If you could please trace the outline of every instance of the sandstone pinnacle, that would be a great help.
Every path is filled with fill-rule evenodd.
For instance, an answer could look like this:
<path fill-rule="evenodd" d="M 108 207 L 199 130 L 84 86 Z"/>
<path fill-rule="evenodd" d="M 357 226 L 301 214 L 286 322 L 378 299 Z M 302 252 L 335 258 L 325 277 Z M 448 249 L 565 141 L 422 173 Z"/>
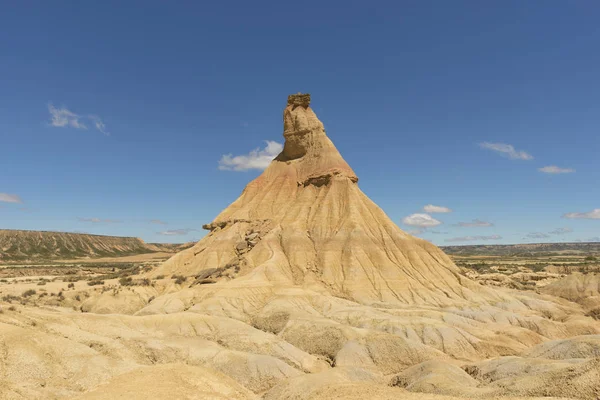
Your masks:
<path fill-rule="evenodd" d="M 487 291 L 469 280 L 459 277 L 458 269 L 442 251 L 432 244 L 403 232 L 358 188 L 356 175 L 327 136 L 323 125 L 311 108 L 309 94 L 289 95 L 283 114 L 285 147 L 259 177 L 248 184 L 238 199 L 221 212 L 207 227 L 211 232 L 191 249 L 181 252 L 158 269 L 157 274 L 201 275 L 206 269 L 212 269 L 232 280 L 227 284 L 267 284 L 304 285 L 325 288 L 335 294 L 361 303 L 382 302 L 400 303 L 455 304 L 472 299 L 488 297 Z"/>

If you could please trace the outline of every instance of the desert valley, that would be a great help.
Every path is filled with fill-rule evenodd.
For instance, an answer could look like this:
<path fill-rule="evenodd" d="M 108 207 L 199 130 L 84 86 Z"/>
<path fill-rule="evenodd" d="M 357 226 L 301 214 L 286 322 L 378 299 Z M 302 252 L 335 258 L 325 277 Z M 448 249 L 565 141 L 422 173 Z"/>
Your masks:
<path fill-rule="evenodd" d="M 402 231 L 359 187 L 359 178 L 337 150 L 311 106 L 310 94 L 289 95 L 283 114 L 284 148 L 258 178 L 248 183 L 239 197 L 203 228 L 209 233 L 198 242 L 178 245 L 149 244 L 138 239 L 50 232 L 0 231 L 0 399 L 286 399 L 290 400 L 351 399 L 551 398 L 600 399 L 600 244 L 584 243 L 541 245 L 439 247 Z"/>

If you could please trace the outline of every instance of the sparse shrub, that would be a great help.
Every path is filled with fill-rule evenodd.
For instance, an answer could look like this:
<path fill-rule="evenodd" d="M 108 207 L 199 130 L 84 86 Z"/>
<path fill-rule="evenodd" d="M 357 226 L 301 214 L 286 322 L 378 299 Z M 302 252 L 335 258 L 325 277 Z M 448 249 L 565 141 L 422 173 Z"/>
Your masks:
<path fill-rule="evenodd" d="M 129 286 L 133 285 L 133 278 L 129 276 L 125 277 L 123 277 L 119 279 L 119 284 L 123 286 Z"/>
<path fill-rule="evenodd" d="M 151 280 L 147 278 L 144 278 L 137 281 L 133 281 L 136 282 L 134 283 L 140 286 L 149 286 L 153 283 L 152 282 Z"/>
<path fill-rule="evenodd" d="M 540 272 L 544 271 L 546 265 L 542 264 L 537 263 L 539 264 L 534 264 L 529 266 L 530 269 L 534 272 Z"/>
<path fill-rule="evenodd" d="M 6 295 L 2 297 L 2 300 L 6 302 L 11 303 L 13 301 L 17 301 L 21 299 L 17 296 L 11 295 Z"/>
<path fill-rule="evenodd" d="M 73 283 L 69 283 L 68 286 L 68 288 L 74 288 L 75 286 L 75 284 Z"/>
<path fill-rule="evenodd" d="M 88 285 L 90 286 L 103 285 L 105 281 L 97 279 L 95 280 L 88 281 Z"/>
<path fill-rule="evenodd" d="M 409 381 L 405 378 L 401 376 L 397 375 L 390 380 L 389 385 L 389 386 L 396 387 L 406 388 L 409 384 Z"/>
<path fill-rule="evenodd" d="M 286 330 L 280 333 L 286 341 L 310 354 L 319 356 L 331 365 L 334 366 L 335 357 L 346 341 L 347 341 L 340 329 L 333 327 L 325 327 L 321 329 L 317 328 L 301 332 L 297 330 L 293 331 Z M 378 345 L 384 346 L 387 344 L 379 341 Z M 372 343 L 367 344 L 367 351 L 370 351 L 369 347 Z M 374 362 L 380 362 L 375 355 Z M 394 345 L 389 342 L 388 345 Z"/>
<path fill-rule="evenodd" d="M 584 258 L 584 262 L 585 261 L 593 262 L 597 260 L 596 257 L 589 255 Z"/>
<path fill-rule="evenodd" d="M 283 329 L 288 322 L 291 315 L 287 312 L 279 311 L 265 317 L 256 317 L 252 318 L 252 324 L 255 328 L 263 331 L 272 333 L 276 335 L 283 330 Z"/>
<path fill-rule="evenodd" d="M 155 296 L 151 296 L 148 300 L 148 303 L 152 302 L 155 298 Z"/>
<path fill-rule="evenodd" d="M 22 293 L 22 297 L 25 298 L 31 297 L 37 293 L 36 290 L 32 289 L 29 289 Z"/>
<path fill-rule="evenodd" d="M 80 301 L 81 301 L 80 295 L 76 295 L 75 298 L 75 300 Z"/>
<path fill-rule="evenodd" d="M 98 276 L 94 279 L 99 279 L 104 280 L 120 278 L 129 276 L 134 275 L 138 272 L 138 268 L 135 265 L 127 264 L 121 267 L 120 265 L 118 272 L 115 268 L 111 269 L 115 272 Z"/>
<path fill-rule="evenodd" d="M 10 311 L 16 311 L 16 307 L 12 305 L 7 309 Z"/>
<path fill-rule="evenodd" d="M 465 267 L 471 268 L 479 273 L 487 273 L 491 271 L 490 266 L 485 262 L 477 262 L 479 263 L 466 264 Z"/>
<path fill-rule="evenodd" d="M 593 309 L 589 311 L 586 315 L 593 318 L 597 320 L 600 320 L 600 307 Z"/>
<path fill-rule="evenodd" d="M 39 286 L 47 285 L 45 284 L 48 283 L 44 280 L 42 281 L 40 281 L 36 284 Z"/>
<path fill-rule="evenodd" d="M 177 284 L 181 284 L 185 283 L 186 279 L 185 277 L 179 277 L 181 278 L 177 278 L 175 282 Z"/>
<path fill-rule="evenodd" d="M 128 276 L 127 277 L 123 277 L 119 279 L 119 282 L 121 286 L 149 286 L 153 283 L 152 282 L 149 278 L 138 279 L 134 280 L 132 277 Z"/>
<path fill-rule="evenodd" d="M 160 275 L 156 276 L 157 281 L 158 280 L 166 278 L 165 277 L 165 275 Z"/>
<path fill-rule="evenodd" d="M 463 366 L 462 368 L 466 373 L 475 378 L 477 378 L 481 375 L 481 371 L 477 366 L 473 365 L 466 365 L 468 366 Z"/>

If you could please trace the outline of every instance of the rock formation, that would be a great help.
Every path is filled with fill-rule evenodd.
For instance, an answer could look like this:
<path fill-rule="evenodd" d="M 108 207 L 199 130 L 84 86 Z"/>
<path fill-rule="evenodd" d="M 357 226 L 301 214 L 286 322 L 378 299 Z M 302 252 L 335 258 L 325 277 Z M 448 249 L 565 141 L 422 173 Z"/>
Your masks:
<path fill-rule="evenodd" d="M 283 134 L 285 141 L 283 150 L 260 176 L 248 184 L 239 198 L 217 216 L 213 222 L 205 226 L 211 232 L 194 247 L 175 256 L 156 271 L 156 275 L 168 273 L 208 277 L 206 271 L 219 275 L 213 278 L 236 279 L 237 284 L 244 282 L 266 282 L 326 289 L 336 296 L 367 304 L 388 303 L 447 305 L 459 302 L 479 300 L 497 296 L 482 287 L 459 275 L 459 270 L 443 252 L 429 242 L 413 237 L 399 229 L 358 187 L 358 178 L 326 135 L 323 125 L 310 107 L 310 94 L 290 95 L 283 116 Z"/>

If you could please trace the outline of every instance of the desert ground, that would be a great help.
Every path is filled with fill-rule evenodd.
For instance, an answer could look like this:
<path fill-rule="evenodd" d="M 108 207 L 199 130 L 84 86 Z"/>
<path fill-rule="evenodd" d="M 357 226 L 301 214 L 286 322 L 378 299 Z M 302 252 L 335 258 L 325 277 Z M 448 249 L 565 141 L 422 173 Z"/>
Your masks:
<path fill-rule="evenodd" d="M 194 246 L 180 249 L 165 260 L 149 256 L 79 261 L 75 259 L 11 263 L 0 268 L 0 399 L 352 399 L 555 398 L 600 399 L 600 253 L 579 253 L 487 255 L 466 250 L 454 255 L 401 230 L 358 188 L 358 177 L 337 151 L 311 107 L 308 95 L 291 95 L 284 111 L 284 150 L 258 178 L 248 184 L 241 196 L 204 228 L 210 232 Z"/>

